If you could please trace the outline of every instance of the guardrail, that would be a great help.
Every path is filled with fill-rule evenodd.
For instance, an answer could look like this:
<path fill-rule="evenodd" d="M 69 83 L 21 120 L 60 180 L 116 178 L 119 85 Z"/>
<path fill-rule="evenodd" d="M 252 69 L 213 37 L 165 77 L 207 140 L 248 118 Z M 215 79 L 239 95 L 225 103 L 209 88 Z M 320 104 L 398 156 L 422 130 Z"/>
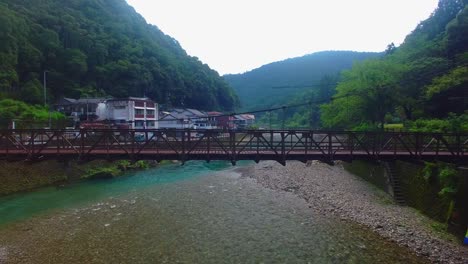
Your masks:
<path fill-rule="evenodd" d="M 237 160 L 275 160 L 283 164 L 288 160 L 320 160 L 328 162 L 335 160 L 373 159 L 380 160 L 390 159 L 413 160 L 438 160 L 454 163 L 467 163 L 468 155 L 468 134 L 432 133 L 327 131 L 299 130 L 219 130 L 159 129 L 155 130 L 145 129 L 88 129 L 76 130 L 32 129 L 30 130 L 0 130 L 0 158 L 11 160 L 25 159 L 29 160 L 78 158 L 83 160 L 98 159 L 134 159 L 163 160 L 168 159 L 185 161 L 190 160 L 230 160 L 234 165 Z"/>

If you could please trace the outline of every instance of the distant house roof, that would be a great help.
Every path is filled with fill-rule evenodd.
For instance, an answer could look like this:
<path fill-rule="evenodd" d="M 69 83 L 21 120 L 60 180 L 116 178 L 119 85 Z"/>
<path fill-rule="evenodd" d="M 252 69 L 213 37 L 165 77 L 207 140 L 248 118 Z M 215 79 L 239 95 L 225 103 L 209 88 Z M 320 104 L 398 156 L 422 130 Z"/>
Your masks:
<path fill-rule="evenodd" d="M 194 115 L 198 117 L 206 117 L 207 115 L 208 114 L 204 113 L 201 111 L 194 109 L 186 109 L 186 111 L 188 111 L 192 113 Z"/>
<path fill-rule="evenodd" d="M 87 104 L 85 103 L 95 104 L 99 103 L 104 102 L 109 99 L 107 98 L 81 98 L 76 100 L 75 99 L 76 103 Z"/>
<path fill-rule="evenodd" d="M 241 115 L 236 115 L 233 117 L 237 120 L 247 120 Z"/>
<path fill-rule="evenodd" d="M 175 120 L 173 119 L 180 120 L 185 120 L 191 118 L 186 115 L 182 113 L 175 112 L 171 112 L 169 113 L 168 113 L 162 117 L 161 116 L 161 120 Z"/>
<path fill-rule="evenodd" d="M 78 100 L 71 98 L 67 98 L 63 97 L 61 101 L 70 103 L 74 103 Z"/>
<path fill-rule="evenodd" d="M 255 115 L 251 114 L 244 114 L 240 115 L 245 119 L 248 120 L 255 120 Z"/>
<path fill-rule="evenodd" d="M 114 98 L 106 99 L 109 101 L 148 101 L 153 102 L 150 98 L 144 97 L 127 97 L 123 98 Z"/>
<path fill-rule="evenodd" d="M 65 105 L 84 104 L 97 104 L 103 102 L 104 102 L 109 99 L 107 98 L 83 98 L 77 99 L 62 97 L 57 104 L 60 105 Z"/>
<path fill-rule="evenodd" d="M 212 112 L 208 112 L 206 113 L 210 116 L 219 116 L 224 114 L 220 112 L 213 111 Z"/>
<path fill-rule="evenodd" d="M 192 118 L 195 117 L 207 117 L 207 114 L 195 109 L 183 109 L 177 108 L 172 110 L 169 112 L 174 113 L 183 114 L 187 116 Z"/>
<path fill-rule="evenodd" d="M 238 120 L 255 120 L 255 116 L 251 114 L 242 114 L 240 115 L 235 115 L 234 117 Z"/>

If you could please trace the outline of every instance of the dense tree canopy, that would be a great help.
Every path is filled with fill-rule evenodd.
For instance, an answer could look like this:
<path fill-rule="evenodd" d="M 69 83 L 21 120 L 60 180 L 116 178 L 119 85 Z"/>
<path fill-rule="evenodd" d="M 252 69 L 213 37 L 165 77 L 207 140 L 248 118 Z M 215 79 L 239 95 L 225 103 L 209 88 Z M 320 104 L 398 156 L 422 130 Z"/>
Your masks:
<path fill-rule="evenodd" d="M 66 117 L 62 114 L 58 112 L 50 112 L 47 108 L 36 106 L 32 106 L 20 101 L 16 101 L 11 99 L 4 99 L 0 101 L 0 129 L 12 128 L 12 121 L 15 122 L 15 128 L 41 128 L 48 123 L 54 127 L 58 126 L 58 123 L 65 125 L 67 124 Z"/>
<path fill-rule="evenodd" d="M 247 110 L 260 109 L 287 104 L 290 101 L 294 101 L 295 95 L 312 89 L 316 89 L 320 84 L 322 78 L 327 75 L 334 75 L 342 70 L 351 68 L 354 62 L 360 61 L 370 58 L 380 56 L 381 53 L 342 51 L 326 51 L 310 54 L 305 56 L 272 63 L 242 74 L 230 75 L 223 76 L 227 81 L 236 91 L 239 96 L 243 110 Z"/>
<path fill-rule="evenodd" d="M 411 127 L 420 129 L 423 124 L 432 125 L 437 123 L 449 127 L 446 123 L 435 120 L 431 123 L 429 119 L 440 118 L 455 120 L 466 120 L 462 116 L 468 108 L 468 10 L 465 0 L 440 0 L 438 7 L 428 19 L 420 23 L 399 48 L 389 47 L 384 57 L 356 64 L 352 69 L 343 73 L 342 80 L 336 88 L 337 92 L 332 102 L 322 106 L 322 122 L 324 127 L 345 129 L 378 127 L 385 123 L 400 122 L 405 122 Z"/>
<path fill-rule="evenodd" d="M 205 109 L 215 109 L 226 110 L 234 108 L 238 103 L 236 95 L 224 80 L 214 71 L 194 57 L 189 57 L 176 40 L 166 35 L 155 26 L 150 25 L 123 0 L 72 0 L 68 1 L 48 0 L 41 1 L 31 0 L 0 0 L 0 98 L 11 98 L 23 100 L 29 103 L 41 103 L 43 74 L 47 74 L 48 101 L 54 100 L 61 96 L 76 97 L 110 95 L 118 97 L 129 96 L 147 96 L 161 103 Z"/>

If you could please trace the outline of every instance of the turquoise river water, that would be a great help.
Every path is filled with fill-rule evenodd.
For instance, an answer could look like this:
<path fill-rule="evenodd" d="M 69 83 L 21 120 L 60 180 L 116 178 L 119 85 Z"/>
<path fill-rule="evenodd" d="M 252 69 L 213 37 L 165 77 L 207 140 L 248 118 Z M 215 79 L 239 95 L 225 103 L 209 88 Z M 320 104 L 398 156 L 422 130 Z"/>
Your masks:
<path fill-rule="evenodd" d="M 91 181 L 63 187 L 52 187 L 39 190 L 0 198 L 0 263 L 425 263 L 406 249 L 385 240 L 359 225 L 322 215 L 309 208 L 306 202 L 290 193 L 274 191 L 264 188 L 248 177 L 243 177 L 232 169 L 228 163 L 220 162 L 210 163 L 190 162 L 183 166 L 174 164 L 139 172 L 133 172 L 126 176 L 111 180 Z"/>

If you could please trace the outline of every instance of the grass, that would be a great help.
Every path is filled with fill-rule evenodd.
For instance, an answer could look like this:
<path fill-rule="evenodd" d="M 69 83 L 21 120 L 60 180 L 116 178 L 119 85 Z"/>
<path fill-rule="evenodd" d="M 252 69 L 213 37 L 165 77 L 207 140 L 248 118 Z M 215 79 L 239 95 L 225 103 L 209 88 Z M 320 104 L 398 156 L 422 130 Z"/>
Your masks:
<path fill-rule="evenodd" d="M 404 129 L 404 125 L 401 123 L 397 124 L 384 124 L 384 128 L 385 130 L 396 131 L 402 131 Z"/>

